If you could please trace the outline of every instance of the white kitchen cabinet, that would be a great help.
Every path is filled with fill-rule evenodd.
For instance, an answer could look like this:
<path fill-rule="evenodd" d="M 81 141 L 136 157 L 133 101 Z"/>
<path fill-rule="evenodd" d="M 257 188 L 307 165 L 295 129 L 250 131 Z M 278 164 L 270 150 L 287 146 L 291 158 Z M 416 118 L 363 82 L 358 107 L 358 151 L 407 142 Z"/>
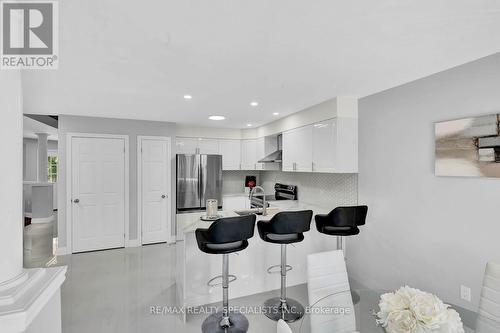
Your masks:
<path fill-rule="evenodd" d="M 312 148 L 313 154 L 313 172 L 334 172 L 337 152 L 336 145 L 337 147 L 337 123 L 336 118 L 313 124 L 313 144 Z"/>
<path fill-rule="evenodd" d="M 219 140 L 215 139 L 198 138 L 198 143 L 199 153 L 202 154 L 219 154 Z"/>
<path fill-rule="evenodd" d="M 219 140 L 219 152 L 222 156 L 223 164 L 223 170 L 240 170 L 241 160 L 241 144 L 240 140 Z"/>
<path fill-rule="evenodd" d="M 312 144 L 313 159 L 312 164 L 313 168 L 312 172 L 337 173 L 353 173 L 358 172 L 358 162 L 357 158 L 358 144 L 357 139 L 358 135 L 357 118 L 346 118 L 340 117 L 320 122 L 313 125 L 313 146 Z"/>
<path fill-rule="evenodd" d="M 265 170 L 265 163 L 258 163 L 258 161 L 262 159 L 266 156 L 265 149 L 265 138 L 263 137 L 256 139 L 256 169 L 259 170 Z"/>
<path fill-rule="evenodd" d="M 313 129 L 312 125 L 302 127 L 287 131 L 283 133 L 283 157 L 282 170 L 285 171 L 308 172 L 312 172 L 312 151 Z"/>
<path fill-rule="evenodd" d="M 194 138 L 178 137 L 177 136 L 176 141 L 177 153 L 182 154 L 219 154 L 219 143 L 217 139 Z"/>
<path fill-rule="evenodd" d="M 257 139 L 246 139 L 241 141 L 241 170 L 255 170 L 257 167 Z"/>
<path fill-rule="evenodd" d="M 195 154 L 197 153 L 198 145 L 198 138 L 191 138 L 177 137 L 176 140 L 177 153 L 180 154 Z"/>

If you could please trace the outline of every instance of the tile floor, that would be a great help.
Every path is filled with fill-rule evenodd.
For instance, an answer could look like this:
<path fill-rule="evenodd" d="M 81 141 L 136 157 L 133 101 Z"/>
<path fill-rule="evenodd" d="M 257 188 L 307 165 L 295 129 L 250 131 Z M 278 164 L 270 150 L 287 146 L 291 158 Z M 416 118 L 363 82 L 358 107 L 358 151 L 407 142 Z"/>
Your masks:
<path fill-rule="evenodd" d="M 69 255 L 58 257 L 58 265 L 68 265 L 67 279 L 62 288 L 62 317 L 64 333 L 101 333 L 118 332 L 122 333 L 171 332 L 201 332 L 201 325 L 207 314 L 189 315 L 186 325 L 181 319 L 180 315 L 166 314 L 155 315 L 150 313 L 151 306 L 176 306 L 175 277 L 175 245 L 159 244 L 141 247 Z M 249 332 L 276 332 L 276 323 L 261 315 L 247 315 L 250 325 Z M 280 295 L 278 291 L 232 300 L 229 303 L 244 306 L 259 306 L 269 297 Z M 307 305 L 307 288 L 303 285 L 287 289 L 289 295 Z M 295 332 L 299 332 L 300 321 L 291 325 Z"/>

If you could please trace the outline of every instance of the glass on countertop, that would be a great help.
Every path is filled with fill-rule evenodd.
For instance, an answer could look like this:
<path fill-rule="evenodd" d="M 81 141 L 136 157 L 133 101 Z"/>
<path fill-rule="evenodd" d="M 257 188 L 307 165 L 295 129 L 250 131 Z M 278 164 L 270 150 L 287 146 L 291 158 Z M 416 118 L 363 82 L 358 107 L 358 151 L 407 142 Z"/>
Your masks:
<path fill-rule="evenodd" d="M 206 213 L 207 217 L 216 217 L 218 214 L 218 200 L 216 199 L 208 199 L 206 202 Z"/>

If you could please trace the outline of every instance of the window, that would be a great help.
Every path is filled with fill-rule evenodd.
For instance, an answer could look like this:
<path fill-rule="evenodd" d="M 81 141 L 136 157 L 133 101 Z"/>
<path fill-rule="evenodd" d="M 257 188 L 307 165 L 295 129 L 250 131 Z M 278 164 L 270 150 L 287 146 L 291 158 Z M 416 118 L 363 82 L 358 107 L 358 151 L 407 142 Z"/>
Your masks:
<path fill-rule="evenodd" d="M 58 161 L 58 157 L 53 155 L 49 155 L 48 158 L 48 181 L 53 183 L 57 182 L 57 171 Z"/>

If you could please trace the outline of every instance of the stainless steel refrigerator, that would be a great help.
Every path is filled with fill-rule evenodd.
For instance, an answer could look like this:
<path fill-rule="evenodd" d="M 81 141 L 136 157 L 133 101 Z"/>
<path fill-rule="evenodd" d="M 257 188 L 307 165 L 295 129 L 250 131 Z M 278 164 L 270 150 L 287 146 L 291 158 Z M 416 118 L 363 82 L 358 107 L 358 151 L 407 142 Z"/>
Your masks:
<path fill-rule="evenodd" d="M 219 208 L 222 208 L 222 155 L 191 154 L 176 154 L 177 185 L 177 212 L 188 211 L 202 210 L 206 208 L 206 200 L 211 199 L 217 199 Z"/>

